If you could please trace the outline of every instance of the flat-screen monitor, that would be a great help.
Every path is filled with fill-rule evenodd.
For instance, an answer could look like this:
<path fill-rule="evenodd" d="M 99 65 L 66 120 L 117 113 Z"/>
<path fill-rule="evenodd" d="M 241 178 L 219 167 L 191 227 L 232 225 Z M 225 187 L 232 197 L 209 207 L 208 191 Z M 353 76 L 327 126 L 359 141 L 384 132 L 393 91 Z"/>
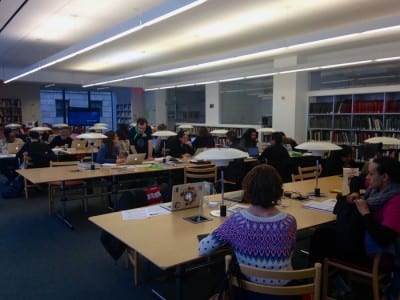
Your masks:
<path fill-rule="evenodd" d="M 98 110 L 79 108 L 70 108 L 68 112 L 68 124 L 73 125 L 93 126 L 95 123 L 99 123 L 100 121 L 100 113 Z"/>

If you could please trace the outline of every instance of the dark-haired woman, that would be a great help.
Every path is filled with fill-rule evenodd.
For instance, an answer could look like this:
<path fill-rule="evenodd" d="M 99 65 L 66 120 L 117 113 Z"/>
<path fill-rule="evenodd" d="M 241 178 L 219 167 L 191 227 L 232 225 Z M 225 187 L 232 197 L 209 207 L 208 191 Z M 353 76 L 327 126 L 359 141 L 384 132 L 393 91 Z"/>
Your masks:
<path fill-rule="evenodd" d="M 96 161 L 101 164 L 106 163 L 120 163 L 124 162 L 126 158 L 124 157 L 120 157 L 120 144 L 118 135 L 113 131 L 109 131 L 104 134 L 108 137 L 102 141 L 104 142 L 103 143 L 98 152 L 97 155 Z"/>
<path fill-rule="evenodd" d="M 295 218 L 291 215 L 280 211 L 276 206 L 283 193 L 281 177 L 273 167 L 266 165 L 258 165 L 251 170 L 245 177 L 243 181 L 244 199 L 245 202 L 251 203 L 250 207 L 242 210 L 233 214 L 222 224 L 217 229 L 200 241 L 198 250 L 200 255 L 208 255 L 219 248 L 229 246 L 234 252 L 239 263 L 259 268 L 264 268 L 280 270 L 292 270 L 291 257 L 295 245 L 297 225 Z M 285 285 L 288 281 L 276 280 L 255 277 L 247 279 L 257 283 L 269 285 Z"/>

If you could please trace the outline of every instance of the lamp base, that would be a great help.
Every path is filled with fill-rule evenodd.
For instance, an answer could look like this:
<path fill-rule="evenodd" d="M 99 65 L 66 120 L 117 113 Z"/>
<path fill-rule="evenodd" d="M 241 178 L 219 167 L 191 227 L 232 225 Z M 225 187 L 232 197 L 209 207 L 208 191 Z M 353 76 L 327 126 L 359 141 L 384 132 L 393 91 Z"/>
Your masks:
<path fill-rule="evenodd" d="M 227 209 L 226 205 L 221 205 L 220 208 L 220 216 L 222 217 L 226 217 Z"/>
<path fill-rule="evenodd" d="M 308 193 L 308 196 L 319 197 L 326 197 L 326 194 L 322 193 L 321 193 L 319 188 L 315 188 L 314 192 L 312 192 Z"/>
<path fill-rule="evenodd" d="M 196 216 L 186 217 L 184 219 L 192 223 L 196 223 L 194 224 L 210 221 L 210 219 L 200 215 L 194 215 Z"/>

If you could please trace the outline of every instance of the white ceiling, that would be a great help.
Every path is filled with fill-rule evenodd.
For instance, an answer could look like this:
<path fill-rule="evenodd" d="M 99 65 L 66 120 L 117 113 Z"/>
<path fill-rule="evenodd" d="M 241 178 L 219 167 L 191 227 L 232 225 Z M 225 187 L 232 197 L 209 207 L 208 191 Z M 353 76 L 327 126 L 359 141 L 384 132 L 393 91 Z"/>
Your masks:
<path fill-rule="evenodd" d="M 117 40 L 19 79 L 19 81 L 35 81 L 45 83 L 59 83 L 86 84 L 119 77 L 123 75 L 141 75 L 181 67 L 189 66 L 240 55 L 280 48 L 284 49 L 234 63 L 226 63 L 194 71 L 160 76 L 148 76 L 113 84 L 120 86 L 149 87 L 202 80 L 215 79 L 226 76 L 241 76 L 264 71 L 271 72 L 278 68 L 272 63 L 277 58 L 296 54 L 298 66 L 308 66 L 324 62 L 335 63 L 352 59 L 371 59 L 383 56 L 398 56 L 400 28 L 387 32 L 378 32 L 322 44 L 309 45 L 301 47 L 287 48 L 292 45 L 381 28 L 400 25 L 400 0 L 316 0 L 312 1 L 302 0 L 209 0 L 204 3 L 183 13 L 142 29 Z M 163 1 L 159 0 L 51 0 L 0 0 L 0 28 L 4 26 L 0 34 L 0 80 L 6 80 L 30 67 L 39 65 L 92 44 L 112 35 L 143 23 L 194 0 Z M 10 19 L 20 6 L 20 10 Z"/>

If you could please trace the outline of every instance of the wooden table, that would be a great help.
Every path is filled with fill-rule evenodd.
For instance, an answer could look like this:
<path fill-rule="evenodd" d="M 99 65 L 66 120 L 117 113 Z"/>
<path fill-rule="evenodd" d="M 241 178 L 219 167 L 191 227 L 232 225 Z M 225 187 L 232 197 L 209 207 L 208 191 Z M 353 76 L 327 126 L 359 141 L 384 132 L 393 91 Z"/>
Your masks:
<path fill-rule="evenodd" d="M 83 180 L 99 178 L 112 177 L 113 189 L 114 195 L 117 191 L 116 188 L 118 176 L 140 174 L 179 170 L 190 164 L 182 163 L 179 164 L 147 164 L 127 166 L 103 167 L 97 168 L 94 170 L 79 168 L 78 165 L 42 168 L 21 169 L 15 170 L 21 175 L 34 184 L 48 183 L 53 182 L 61 182 L 60 188 L 61 192 L 60 207 L 60 211 L 56 214 L 62 221 L 72 229 L 73 227 L 66 217 L 66 201 L 67 201 L 64 182 L 72 180 Z"/>
<path fill-rule="evenodd" d="M 210 233 L 220 225 L 225 219 L 217 217 L 212 217 L 210 214 L 211 209 L 206 204 L 210 201 L 220 201 L 221 197 L 220 195 L 205 196 L 205 202 L 200 213 L 211 221 L 195 224 L 188 222 L 183 218 L 198 214 L 199 209 L 192 209 L 184 210 L 165 215 L 157 216 L 145 219 L 137 220 L 122 220 L 121 212 L 111 213 L 88 218 L 89 220 L 119 239 L 129 247 L 135 250 L 163 270 L 172 267 L 176 267 L 176 275 L 182 273 L 182 265 L 188 262 L 198 259 L 198 242 L 197 235 Z M 290 205 L 280 209 L 295 216 L 297 221 L 299 230 L 330 222 L 335 220 L 335 216 L 331 213 L 302 208 L 303 202 L 292 200 Z M 328 197 L 321 197 L 320 199 L 334 198 L 337 195 L 328 193 L 332 188 L 340 188 L 342 180 L 338 176 L 334 176 L 319 179 L 319 185 L 321 192 L 326 193 Z M 284 190 L 296 191 L 304 194 L 313 190 L 315 186 L 315 180 L 309 180 L 295 183 L 288 183 L 284 185 Z M 181 296 L 181 290 L 179 276 L 177 278 L 177 299 Z M 229 192 L 224 195 L 229 196 Z"/>

